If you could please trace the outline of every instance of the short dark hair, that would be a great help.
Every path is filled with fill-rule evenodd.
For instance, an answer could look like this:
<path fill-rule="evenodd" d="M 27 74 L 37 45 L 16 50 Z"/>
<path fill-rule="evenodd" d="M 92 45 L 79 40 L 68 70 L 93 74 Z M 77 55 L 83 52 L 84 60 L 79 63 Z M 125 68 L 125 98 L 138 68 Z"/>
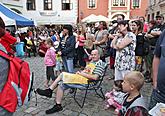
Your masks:
<path fill-rule="evenodd" d="M 0 27 L 4 29 L 5 29 L 5 24 L 2 18 L 0 16 Z"/>
<path fill-rule="evenodd" d="M 103 25 L 103 29 L 107 29 L 107 25 L 105 21 L 100 21 L 99 24 L 102 23 Z"/>
<path fill-rule="evenodd" d="M 152 24 L 152 25 L 156 25 L 156 21 L 155 20 L 152 20 L 148 22 Z"/>
<path fill-rule="evenodd" d="M 139 26 L 138 31 L 140 32 L 141 31 L 142 33 L 143 29 L 143 23 L 139 20 L 135 20 L 131 22 L 134 23 L 138 26 Z"/>
<path fill-rule="evenodd" d="M 65 25 L 64 24 L 63 29 L 67 29 L 69 32 L 69 36 L 72 36 L 73 34 L 73 27 L 70 25 Z"/>
<path fill-rule="evenodd" d="M 118 25 L 122 25 L 121 24 L 125 26 L 126 25 L 128 25 L 127 30 L 127 31 L 131 31 L 129 24 L 129 21 L 127 20 L 122 20 L 118 22 Z"/>
<path fill-rule="evenodd" d="M 121 16 L 124 21 L 125 17 L 123 14 L 122 14 L 117 15 L 120 16 Z"/>
<path fill-rule="evenodd" d="M 158 15 L 154 18 L 158 19 L 156 18 L 163 18 L 164 20 L 164 16 L 162 15 Z"/>
<path fill-rule="evenodd" d="M 140 16 L 139 19 L 142 18 L 145 22 L 145 20 L 144 16 Z"/>

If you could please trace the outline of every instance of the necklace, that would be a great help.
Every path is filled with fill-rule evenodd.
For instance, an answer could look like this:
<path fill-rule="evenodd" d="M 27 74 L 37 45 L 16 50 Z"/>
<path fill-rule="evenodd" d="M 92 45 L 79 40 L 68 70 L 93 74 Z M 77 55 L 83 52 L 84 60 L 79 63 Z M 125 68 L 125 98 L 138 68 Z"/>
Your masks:
<path fill-rule="evenodd" d="M 138 96 L 140 94 L 136 94 L 138 95 L 130 96 L 126 99 L 131 100 Z"/>

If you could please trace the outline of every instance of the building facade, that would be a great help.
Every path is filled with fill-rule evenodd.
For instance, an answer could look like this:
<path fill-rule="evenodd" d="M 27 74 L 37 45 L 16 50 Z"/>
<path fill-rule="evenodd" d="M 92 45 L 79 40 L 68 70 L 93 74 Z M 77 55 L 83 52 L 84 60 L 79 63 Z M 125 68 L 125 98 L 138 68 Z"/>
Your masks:
<path fill-rule="evenodd" d="M 125 17 L 125 19 L 132 19 L 137 18 L 140 16 L 146 16 L 146 12 L 147 10 L 147 14 L 148 18 L 149 16 L 151 17 L 153 10 L 152 12 L 153 5 L 149 5 L 151 6 L 146 10 L 147 6 L 148 2 L 148 0 L 0 0 L 3 4 L 15 11 L 24 15 L 30 19 L 35 20 L 38 26 L 39 25 L 47 25 L 68 24 L 75 24 L 80 21 L 84 18 L 92 14 L 98 15 L 102 15 L 109 18 L 110 20 L 114 20 L 119 14 L 123 14 Z M 157 1 L 161 2 L 158 9 L 163 5 L 164 0 L 150 0 L 152 4 L 156 2 L 152 1 Z M 158 10 L 159 11 L 154 11 L 154 13 L 163 12 L 163 7 L 162 7 L 162 11 Z"/>
<path fill-rule="evenodd" d="M 148 0 L 79 0 L 79 4 L 78 11 L 79 21 L 86 17 L 90 15 L 90 14 L 101 15 L 108 17 L 110 20 L 114 20 L 119 14 L 123 14 L 125 17 L 125 19 L 134 19 L 139 17 L 140 16 L 146 16 L 146 10 L 148 5 Z"/>
<path fill-rule="evenodd" d="M 78 13 L 77 10 L 77 8 L 78 10 L 77 5 L 78 7 L 77 2 L 78 4 L 77 0 L 0 0 L 4 5 L 13 10 L 17 12 L 18 13 L 22 14 L 30 19 L 35 21 L 37 25 L 50 25 L 67 24 L 76 24 L 77 22 Z"/>
<path fill-rule="evenodd" d="M 148 0 L 131 0 L 130 4 L 131 2 L 130 7 L 130 19 L 135 19 L 139 17 L 140 16 L 142 16 L 146 18 L 147 14 L 146 10 L 148 6 Z"/>
<path fill-rule="evenodd" d="M 146 0 L 109 0 L 109 11 L 108 9 L 109 14 L 108 17 L 112 20 L 116 18 L 119 14 L 123 14 L 125 17 L 125 19 L 135 19 L 139 17 L 140 16 L 144 16 L 145 18 L 146 14 L 146 10 L 148 1 Z"/>
<path fill-rule="evenodd" d="M 160 14 L 164 16 L 165 18 L 165 0 L 149 0 L 149 4 L 147 10 L 146 9 L 147 13 L 147 20 L 149 21 L 153 19 L 155 19 L 156 14 L 157 15 L 161 15 Z"/>
<path fill-rule="evenodd" d="M 38 26 L 39 25 L 49 25 L 66 24 L 76 24 L 78 15 L 77 14 L 77 0 L 22 0 L 23 5 L 23 9 L 24 15 L 30 18 L 35 20 Z"/>
<path fill-rule="evenodd" d="M 77 0 L 79 1 L 78 5 L 79 3 L 78 10 L 78 16 L 79 22 L 84 18 L 92 14 L 98 15 L 102 15 L 107 17 L 108 15 L 108 0 Z"/>

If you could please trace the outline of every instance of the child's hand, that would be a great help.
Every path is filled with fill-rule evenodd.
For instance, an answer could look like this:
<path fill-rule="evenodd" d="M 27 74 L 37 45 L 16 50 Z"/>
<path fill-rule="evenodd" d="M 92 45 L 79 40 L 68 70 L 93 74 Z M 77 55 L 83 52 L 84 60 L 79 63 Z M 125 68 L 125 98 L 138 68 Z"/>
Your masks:
<path fill-rule="evenodd" d="M 77 70 L 76 74 L 80 74 L 82 72 L 78 71 Z"/>
<path fill-rule="evenodd" d="M 61 51 L 58 51 L 58 54 L 61 55 L 62 54 Z"/>

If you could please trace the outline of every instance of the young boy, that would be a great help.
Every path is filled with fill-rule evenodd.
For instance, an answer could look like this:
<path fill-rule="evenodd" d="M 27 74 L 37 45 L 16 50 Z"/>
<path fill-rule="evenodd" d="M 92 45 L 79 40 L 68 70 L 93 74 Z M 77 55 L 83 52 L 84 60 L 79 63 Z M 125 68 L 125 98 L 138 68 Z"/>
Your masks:
<path fill-rule="evenodd" d="M 133 71 L 125 75 L 122 85 L 123 89 L 123 91 L 127 93 L 127 95 L 126 95 L 123 103 L 122 108 L 119 112 L 118 116 L 148 116 L 148 112 L 146 107 L 145 104 L 144 99 L 140 93 L 140 91 L 144 83 L 144 77 L 141 72 L 135 71 Z"/>

